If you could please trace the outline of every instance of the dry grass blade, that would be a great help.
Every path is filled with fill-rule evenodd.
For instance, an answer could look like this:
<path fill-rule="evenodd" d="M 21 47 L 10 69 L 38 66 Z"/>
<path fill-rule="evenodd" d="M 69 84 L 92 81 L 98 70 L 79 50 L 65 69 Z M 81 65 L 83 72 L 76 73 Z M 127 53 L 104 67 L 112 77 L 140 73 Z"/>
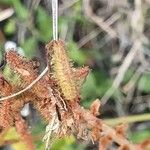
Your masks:
<path fill-rule="evenodd" d="M 6 9 L 0 12 L 0 22 L 10 17 L 14 14 L 14 9 L 10 8 Z"/>

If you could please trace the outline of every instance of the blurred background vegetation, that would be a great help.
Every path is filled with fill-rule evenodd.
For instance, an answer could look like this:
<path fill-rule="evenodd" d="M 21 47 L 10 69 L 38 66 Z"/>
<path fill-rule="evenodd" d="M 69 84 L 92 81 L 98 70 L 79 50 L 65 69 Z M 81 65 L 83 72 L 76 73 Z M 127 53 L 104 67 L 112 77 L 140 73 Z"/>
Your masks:
<path fill-rule="evenodd" d="M 126 118 L 122 123 L 130 122 L 128 132 L 128 136 L 133 142 L 138 143 L 150 138 L 150 121 L 150 116 L 148 116 L 150 112 L 150 28 L 150 0 L 94 0 L 59 0 L 59 38 L 65 40 L 69 54 L 73 61 L 75 66 L 82 66 L 86 65 L 90 66 L 91 71 L 82 89 L 82 103 L 87 109 L 94 99 L 99 98 L 102 102 L 100 119 L 111 119 L 126 116 Z M 13 47 L 17 50 L 19 54 L 23 55 L 29 58 L 33 58 L 37 57 L 41 62 L 41 72 L 46 65 L 45 44 L 52 39 L 52 25 L 51 4 L 51 0 L 0 0 L 0 63 L 3 64 L 5 52 L 9 49 Z M 45 130 L 45 124 L 40 118 L 35 110 L 30 106 L 24 108 L 23 116 L 28 122 L 31 127 L 32 132 L 35 139 L 38 150 L 43 149 L 43 145 L 41 139 Z M 61 140 L 56 140 L 51 148 L 54 150 L 58 150 L 93 149 L 97 146 L 87 142 L 80 142 L 75 140 L 75 137 L 67 137 Z M 0 145 L 3 145 L 5 140 L 12 139 L 18 140 L 18 136 L 13 128 L 8 131 L 4 138 L 0 138 Z M 18 142 L 14 142 L 10 145 L 2 146 L 0 149 L 12 149 L 21 150 L 26 149 L 22 143 Z M 115 120 L 105 120 L 112 126 L 117 119 Z M 132 115 L 137 115 L 132 118 L 128 117 Z M 7 76 L 8 70 L 4 69 Z"/>

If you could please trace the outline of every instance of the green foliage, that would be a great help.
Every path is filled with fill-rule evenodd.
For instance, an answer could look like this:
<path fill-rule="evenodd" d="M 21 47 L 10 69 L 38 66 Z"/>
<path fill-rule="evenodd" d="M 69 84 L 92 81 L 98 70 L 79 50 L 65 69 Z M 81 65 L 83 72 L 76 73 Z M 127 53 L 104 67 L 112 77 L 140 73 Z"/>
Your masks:
<path fill-rule="evenodd" d="M 52 150 L 84 150 L 85 149 L 85 145 L 83 144 L 78 144 L 77 146 L 76 141 L 76 139 L 72 136 L 68 137 L 64 137 L 63 139 L 58 139 L 54 142 L 52 146 Z"/>
<path fill-rule="evenodd" d="M 144 74 L 140 79 L 138 83 L 138 89 L 146 93 L 149 93 L 150 91 L 150 75 L 148 74 Z"/>
<path fill-rule="evenodd" d="M 32 134 L 35 136 L 42 132 L 43 130 L 44 132 L 45 126 L 44 122 L 40 121 L 38 121 L 34 128 L 33 127 Z"/>
<path fill-rule="evenodd" d="M 126 73 L 125 74 L 123 81 L 125 84 L 130 80 L 134 73 L 135 72 L 131 69 L 128 69 Z"/>
<path fill-rule="evenodd" d="M 16 23 L 14 19 L 10 19 L 5 26 L 4 30 L 6 34 L 11 35 L 9 34 L 14 34 L 16 30 Z"/>
<path fill-rule="evenodd" d="M 22 20 L 22 21 L 27 19 L 29 15 L 29 11 L 28 10 L 21 2 L 21 0 L 0 0 L 0 4 L 3 4 L 12 5 L 14 8 L 18 19 Z"/>
<path fill-rule="evenodd" d="M 6 80 L 11 82 L 12 84 L 17 85 L 15 84 L 20 84 L 21 80 L 19 77 L 19 75 L 18 75 L 12 71 L 8 65 L 6 65 L 3 72 L 4 75 Z"/>
<path fill-rule="evenodd" d="M 91 103 L 91 100 L 95 99 L 97 97 L 94 95 L 97 95 L 97 88 L 95 78 L 93 73 L 90 73 L 87 78 L 87 79 L 82 88 L 81 94 L 83 99 L 83 102 L 84 106 L 89 107 Z"/>
<path fill-rule="evenodd" d="M 111 85 L 111 81 L 103 72 L 99 71 L 94 71 L 92 70 L 88 76 L 85 83 L 84 83 L 81 94 L 82 94 L 82 98 L 85 100 L 83 102 L 84 106 L 89 107 L 92 101 L 97 98 L 103 96 L 110 86 Z"/>
<path fill-rule="evenodd" d="M 143 131 L 138 131 L 131 134 L 130 135 L 130 139 L 135 143 L 139 143 L 147 139 L 150 139 L 150 130 L 141 130 Z"/>
<path fill-rule="evenodd" d="M 37 141 L 36 139 L 35 145 L 36 143 L 36 148 L 39 150 L 43 150 L 44 148 L 44 144 L 41 139 L 42 139 L 43 135 L 44 134 L 42 134 L 45 129 L 45 125 L 44 122 L 38 121 L 35 126 L 32 130 L 32 135 L 35 137 L 40 137 Z M 40 135 L 42 136 L 39 136 Z"/>
<path fill-rule="evenodd" d="M 38 39 L 41 41 L 46 42 L 50 40 L 52 36 L 52 21 L 51 21 L 52 19 L 45 10 L 44 8 L 39 6 L 37 10 L 37 15 L 36 19 L 37 29 L 39 33 Z"/>
<path fill-rule="evenodd" d="M 18 18 L 19 19 L 23 21 L 25 21 L 29 16 L 29 12 L 27 8 L 22 4 L 20 0 L 12 0 L 12 3 L 15 9 L 16 14 Z"/>
<path fill-rule="evenodd" d="M 9 5 L 12 4 L 12 0 L 0 0 L 0 4 L 5 4 Z"/>
<path fill-rule="evenodd" d="M 20 142 L 20 138 L 15 129 L 15 128 L 12 127 L 12 128 L 7 129 L 4 134 L 4 135 L 0 137 L 0 147 L 2 145 L 7 141 L 14 141 L 11 146 L 12 146 L 13 150 L 26 150 L 26 146 L 21 140 Z"/>
<path fill-rule="evenodd" d="M 68 45 L 68 52 L 73 61 L 80 65 L 80 66 L 84 64 L 85 64 L 85 62 L 87 59 L 87 57 L 85 53 L 81 50 L 79 50 L 75 42 L 71 41 L 73 42 L 69 42 Z"/>
<path fill-rule="evenodd" d="M 37 48 L 37 40 L 33 37 L 28 37 L 30 38 L 26 39 L 26 41 L 21 44 L 21 45 L 24 50 L 26 56 L 30 58 L 35 55 L 36 50 Z"/>
<path fill-rule="evenodd" d="M 55 150 L 67 150 L 65 149 L 69 150 L 73 150 L 72 145 L 73 144 L 75 143 L 75 139 L 72 135 L 72 137 L 68 137 L 61 139 L 56 140 L 52 146 L 52 149 Z"/>

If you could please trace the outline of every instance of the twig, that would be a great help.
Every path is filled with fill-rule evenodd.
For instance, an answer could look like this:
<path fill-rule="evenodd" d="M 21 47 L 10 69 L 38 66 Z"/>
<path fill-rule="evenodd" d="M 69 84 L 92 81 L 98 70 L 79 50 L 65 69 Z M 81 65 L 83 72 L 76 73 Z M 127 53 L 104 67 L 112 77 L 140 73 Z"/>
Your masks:
<path fill-rule="evenodd" d="M 123 92 L 128 93 L 129 90 L 130 92 L 131 88 L 132 90 L 135 85 L 138 79 L 139 79 L 145 68 L 143 65 L 141 66 L 137 69 L 135 73 L 130 80 L 123 88 Z"/>
<path fill-rule="evenodd" d="M 131 64 L 139 49 L 140 50 L 142 46 L 142 41 L 141 37 L 143 29 L 143 24 L 144 24 L 142 12 L 141 7 L 142 9 L 141 4 L 141 0 L 135 0 L 135 9 L 133 13 L 133 16 L 134 18 L 136 13 L 137 15 L 137 16 L 135 20 L 131 19 L 131 25 L 134 32 L 133 33 L 133 45 L 130 51 L 124 60 L 122 64 L 119 69 L 118 73 L 112 85 L 105 94 L 102 99 L 102 103 L 105 104 L 107 101 L 112 95 L 115 91 L 120 85 L 122 81 L 127 70 Z M 136 26 L 138 23 L 138 27 Z M 139 24 L 140 22 L 140 26 Z"/>
<path fill-rule="evenodd" d="M 50 150 L 50 144 L 49 146 L 50 142 L 49 144 L 51 136 L 53 130 L 57 129 L 59 126 L 56 125 L 58 124 L 55 125 L 57 117 L 57 113 L 55 112 L 53 115 L 53 117 L 50 121 L 48 125 L 46 126 L 46 130 L 45 137 L 44 135 L 43 141 L 47 141 L 46 142 L 45 150 Z"/>
<path fill-rule="evenodd" d="M 14 14 L 14 9 L 10 8 L 9 8 L 7 9 L 6 9 L 1 12 L 0 13 L 0 22 L 10 17 Z"/>
<path fill-rule="evenodd" d="M 32 11 L 37 9 L 41 0 L 33 0 L 32 2 L 30 11 L 32 12 Z"/>
<path fill-rule="evenodd" d="M 99 26 L 98 28 L 94 30 L 84 37 L 78 42 L 78 47 L 80 48 L 84 45 L 89 41 L 94 38 L 102 32 L 103 31 L 99 30 Z M 108 23 L 109 27 L 111 25 L 115 22 L 120 18 L 120 14 L 116 13 L 114 14 L 109 18 L 105 21 L 107 25 Z"/>
<path fill-rule="evenodd" d="M 65 2 L 61 7 L 60 5 L 59 11 L 59 15 L 61 15 L 64 11 L 65 10 L 71 7 L 76 3 L 80 1 L 81 0 L 72 0 L 74 1 L 69 1 Z"/>
<path fill-rule="evenodd" d="M 93 13 L 90 3 L 90 0 L 83 0 L 84 8 L 86 15 L 94 22 L 101 28 L 106 32 L 113 38 L 116 38 L 117 36 L 117 34 L 107 23 L 103 21 L 103 19 Z"/>
<path fill-rule="evenodd" d="M 97 137 L 100 133 L 100 140 L 102 137 L 101 138 L 102 134 L 110 136 L 111 140 L 119 144 L 120 146 L 127 145 L 130 150 L 135 150 L 135 148 L 133 144 L 131 143 L 125 138 L 121 136 L 118 136 L 118 135 L 115 129 L 114 129 L 110 127 L 101 120 L 92 115 L 88 110 L 80 108 L 79 108 L 76 110 L 80 112 L 82 117 L 83 117 L 87 124 L 87 126 L 91 127 L 92 129 L 95 128 L 96 128 L 95 134 L 97 134 Z M 75 109 L 74 111 L 76 111 Z"/>
<path fill-rule="evenodd" d="M 141 43 L 138 39 L 133 45 L 131 49 L 126 57 L 123 62 L 119 69 L 118 73 L 115 79 L 114 80 L 113 84 L 112 84 L 111 88 L 108 89 L 108 90 L 102 98 L 101 100 L 103 105 L 107 102 L 107 101 L 112 95 L 115 91 L 120 85 L 122 81 L 127 70 L 131 64 L 134 58 L 141 46 Z"/>
<path fill-rule="evenodd" d="M 125 124 L 128 123 L 140 122 L 145 121 L 150 121 L 150 113 L 146 114 L 142 114 L 138 115 L 128 116 L 117 118 L 109 119 L 105 119 L 104 122 L 109 125 L 112 125 L 113 126 L 118 124 L 125 123 Z"/>

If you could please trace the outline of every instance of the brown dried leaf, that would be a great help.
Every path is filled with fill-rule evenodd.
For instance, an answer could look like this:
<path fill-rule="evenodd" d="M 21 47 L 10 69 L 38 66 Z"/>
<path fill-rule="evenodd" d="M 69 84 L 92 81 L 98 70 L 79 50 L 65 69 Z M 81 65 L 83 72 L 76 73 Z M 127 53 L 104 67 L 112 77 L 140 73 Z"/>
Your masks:
<path fill-rule="evenodd" d="M 91 104 L 90 111 L 94 116 L 98 116 L 100 114 L 99 111 L 100 105 L 100 101 L 101 100 L 97 99 Z"/>
<path fill-rule="evenodd" d="M 99 150 L 107 150 L 108 146 L 112 143 L 112 139 L 110 135 L 104 135 L 104 136 L 100 138 L 99 143 Z"/>
<path fill-rule="evenodd" d="M 119 136 L 126 137 L 126 131 L 128 127 L 128 125 L 126 124 L 119 124 L 121 125 L 117 125 L 115 128 L 116 132 Z"/>

